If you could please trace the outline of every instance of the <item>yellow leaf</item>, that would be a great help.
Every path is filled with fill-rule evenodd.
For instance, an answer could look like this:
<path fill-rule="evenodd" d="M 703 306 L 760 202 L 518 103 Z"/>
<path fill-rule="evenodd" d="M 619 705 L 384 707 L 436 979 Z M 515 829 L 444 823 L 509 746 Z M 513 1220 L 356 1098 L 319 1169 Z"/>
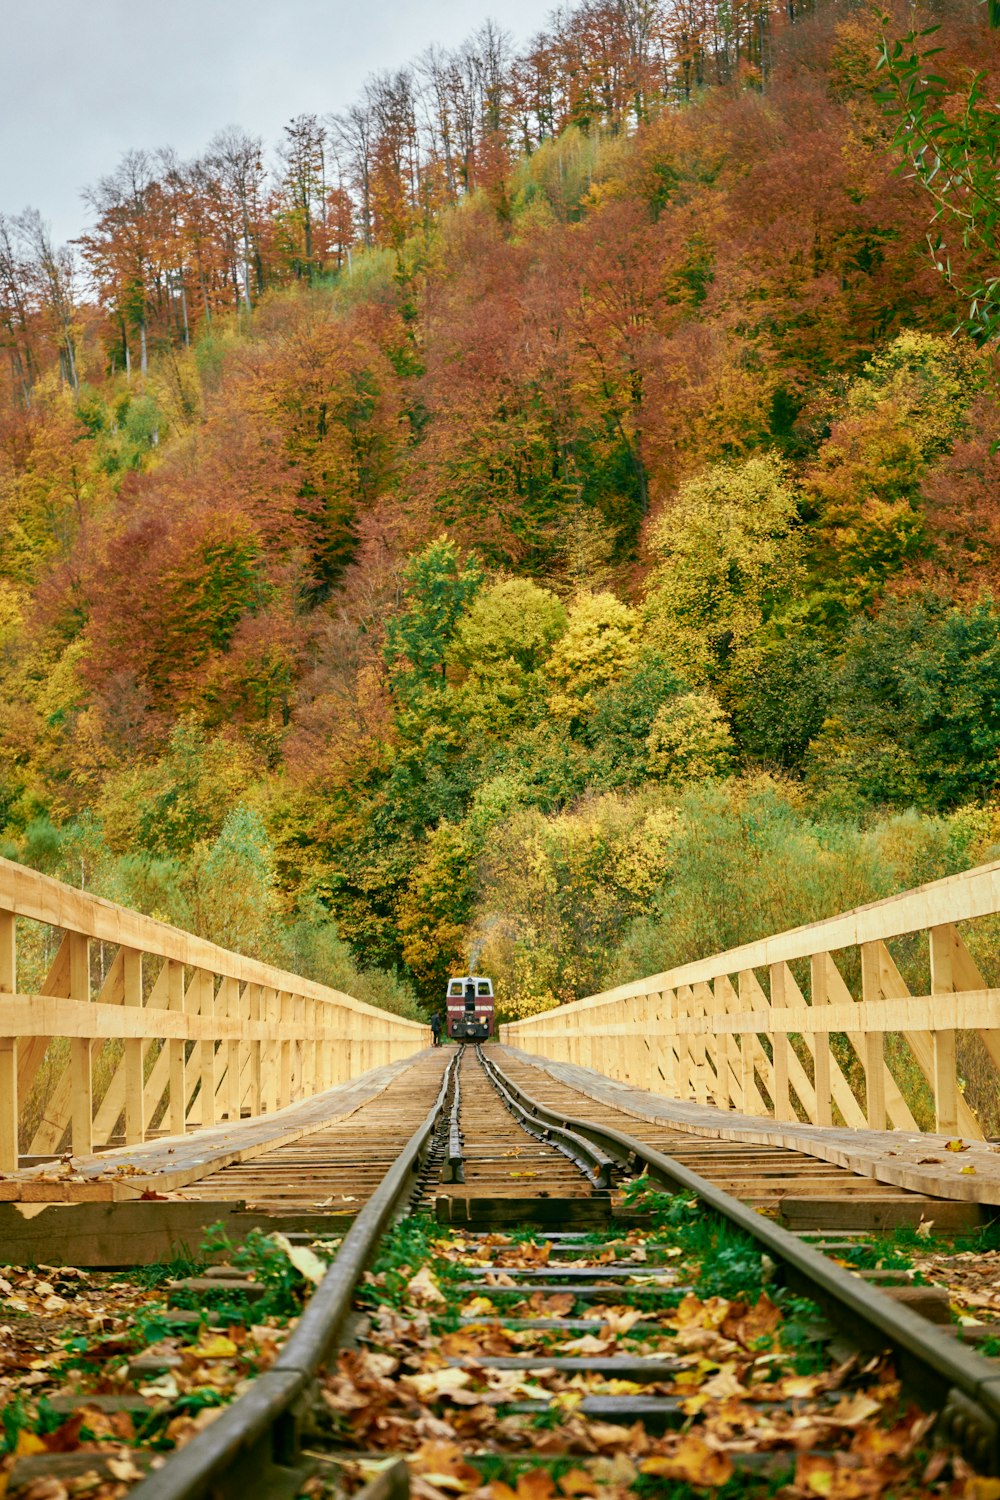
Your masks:
<path fill-rule="evenodd" d="M 19 1434 L 14 1452 L 17 1457 L 23 1457 L 41 1454 L 47 1451 L 44 1441 L 36 1434 L 23 1429 Z"/>
<path fill-rule="evenodd" d="M 428 1399 L 457 1390 L 463 1389 L 469 1384 L 472 1377 L 469 1372 L 463 1369 L 447 1367 L 443 1369 L 431 1372 L 405 1376 L 405 1382 L 423 1399 Z"/>
<path fill-rule="evenodd" d="M 946 1144 L 945 1149 L 950 1152 L 962 1152 L 968 1150 L 969 1146 L 959 1139 L 949 1140 Z"/>
<path fill-rule="evenodd" d="M 565 1390 L 554 1395 L 549 1402 L 550 1407 L 561 1411 L 572 1412 L 581 1402 L 584 1398 L 584 1392 L 579 1390 Z"/>
<path fill-rule="evenodd" d="M 972 1488 L 971 1493 L 967 1490 L 966 1494 L 970 1494 L 970 1500 L 1000 1500 L 1000 1479 L 974 1476 L 971 1481 Z"/>
<path fill-rule="evenodd" d="M 597 1488 L 594 1478 L 583 1469 L 571 1469 L 559 1479 L 558 1484 L 564 1495 L 570 1496 L 579 1494 L 594 1495 Z"/>
<path fill-rule="evenodd" d="M 232 1339 L 224 1335 L 216 1335 L 209 1338 L 197 1346 L 193 1346 L 191 1351 L 201 1359 L 217 1359 L 232 1358 L 238 1354 L 238 1346 Z"/>
<path fill-rule="evenodd" d="M 471 1317 L 476 1317 L 494 1314 L 496 1309 L 492 1301 L 484 1297 L 474 1297 L 461 1308 L 461 1315 Z"/>
<path fill-rule="evenodd" d="M 702 1439 L 690 1432 L 679 1439 L 671 1453 L 652 1457 L 640 1463 L 640 1473 L 655 1475 L 701 1487 L 717 1487 L 726 1483 L 733 1475 L 733 1465 L 727 1454 L 710 1448 Z"/>
<path fill-rule="evenodd" d="M 973 1174 L 977 1173 L 975 1165 L 969 1164 L 960 1169 L 960 1175 Z"/>

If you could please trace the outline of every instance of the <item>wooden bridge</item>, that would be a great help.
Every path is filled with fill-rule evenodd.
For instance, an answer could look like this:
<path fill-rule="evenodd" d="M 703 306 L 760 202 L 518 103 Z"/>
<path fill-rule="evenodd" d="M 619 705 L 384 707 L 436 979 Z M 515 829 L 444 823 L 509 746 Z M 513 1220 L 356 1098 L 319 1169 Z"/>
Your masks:
<path fill-rule="evenodd" d="M 986 981 L 1000 955 L 1000 863 L 987 865 L 857 910 L 678 968 L 501 1028 L 501 1040 L 576 1087 L 630 1090 L 630 1108 L 702 1135 L 793 1148 L 919 1193 L 975 1202 L 1000 1203 L 1000 1159 L 963 1089 L 958 1060 L 972 1055 L 995 1093 L 1000 1059 L 1000 990 Z M 170 1192 L 239 1160 L 251 1160 L 337 1119 L 399 1074 L 429 1045 L 430 1030 L 0 859 L 0 1174 L 0 1200 L 66 1201 L 136 1198 L 156 1186 Z M 951 1137 L 960 1137 L 964 1150 L 945 1150 Z"/>
<path fill-rule="evenodd" d="M 668 1473 L 693 1423 L 697 1450 L 718 1465 L 779 1464 L 780 1473 L 841 1461 L 854 1485 L 859 1457 L 828 1451 L 829 1399 L 847 1370 L 853 1393 L 837 1407 L 853 1444 L 855 1402 L 881 1413 L 880 1399 L 852 1388 L 869 1376 L 872 1392 L 891 1392 L 886 1355 L 952 1457 L 1000 1474 L 1000 1309 L 994 1288 L 1000 1153 L 982 1122 L 996 1119 L 1000 989 L 990 987 L 1000 930 L 1000 865 L 987 867 L 502 1027 L 501 1044 L 431 1049 L 429 1030 L 0 860 L 0 1256 L 10 1313 L 0 1344 L 0 1401 L 27 1360 L 48 1406 L 15 1452 L 0 1449 L 0 1488 L 29 1500 L 38 1481 L 81 1496 L 103 1479 L 137 1484 L 134 1500 L 254 1500 L 301 1493 L 310 1474 L 339 1481 L 367 1444 L 376 1476 L 353 1500 L 403 1500 L 427 1456 L 420 1433 L 454 1430 L 449 1390 L 480 1384 L 473 1401 L 490 1416 L 487 1438 L 512 1478 L 556 1414 L 566 1459 L 597 1451 L 596 1433 L 636 1459 L 659 1442 Z M 792 1415 L 782 1381 L 751 1384 L 760 1339 L 748 1337 L 741 1423 L 756 1432 L 763 1411 L 767 1451 L 746 1453 L 743 1427 L 733 1427 L 733 1457 L 708 1447 L 732 1418 L 733 1379 L 698 1391 L 697 1415 L 689 1407 L 691 1369 L 719 1370 L 681 1309 L 704 1308 L 713 1275 L 750 1277 L 748 1294 L 769 1320 L 800 1305 L 789 1290 L 826 1320 L 809 1324 L 825 1372 L 790 1385 L 796 1423 L 770 1452 L 779 1424 Z M 80 1326 L 73 1299 L 88 1285 L 131 1288 L 135 1306 L 113 1340 L 81 1364 L 66 1359 L 66 1335 Z M 430 1248 L 392 1272 L 413 1302 L 409 1316 L 383 1305 L 374 1267 L 386 1232 L 398 1216 L 420 1210 L 413 1228 Z M 320 1283 L 292 1325 L 288 1309 L 260 1314 L 269 1286 L 259 1273 L 261 1246 Z M 884 1259 L 883 1231 L 909 1227 L 909 1243 L 933 1248 L 924 1282 Z M 153 1319 L 139 1273 L 128 1267 L 172 1265 Z M 353 1429 L 341 1415 L 368 1411 L 374 1380 L 393 1419 Z M 672 1225 L 694 1212 L 702 1248 L 664 1245 Z M 195 1419 L 179 1405 L 206 1386 L 229 1403 Z M 399 1332 L 419 1325 L 422 1372 L 378 1377 L 416 1357 Z M 742 1327 L 744 1281 L 710 1300 Z M 264 1332 L 274 1346 L 246 1382 L 243 1355 Z M 895 1455 L 895 1401 L 884 1412 L 886 1451 Z M 412 1422 L 415 1383 L 428 1393 L 423 1425 Z M 762 1294 L 765 1255 L 776 1280 L 774 1303 Z M 649 1357 L 623 1338 L 638 1320 Z"/>
<path fill-rule="evenodd" d="M 142 1144 L 153 1134 L 183 1135 L 193 1129 L 270 1114 L 377 1067 L 408 1057 L 430 1041 L 430 1028 L 369 1006 L 336 991 L 227 950 L 0 858 L 0 1172 L 14 1172 L 23 1161 L 70 1152 L 86 1158 L 97 1146 Z M 25 982 L 18 947 L 30 953 L 33 982 Z"/>

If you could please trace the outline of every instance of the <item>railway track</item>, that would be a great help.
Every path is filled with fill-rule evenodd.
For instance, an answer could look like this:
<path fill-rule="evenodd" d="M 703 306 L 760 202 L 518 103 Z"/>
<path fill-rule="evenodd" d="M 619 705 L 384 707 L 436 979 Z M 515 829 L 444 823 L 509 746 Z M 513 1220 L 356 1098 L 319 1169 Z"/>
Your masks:
<path fill-rule="evenodd" d="M 333 1261 L 272 1363 L 210 1424 L 164 1461 L 135 1449 L 133 1474 L 119 1478 L 96 1451 L 88 1456 L 106 1495 L 118 1497 L 147 1463 L 161 1463 L 131 1488 L 131 1500 L 198 1500 L 202 1496 L 355 1495 L 387 1500 L 407 1493 L 411 1475 L 420 1500 L 475 1491 L 493 1479 L 517 1486 L 517 1500 L 621 1495 L 642 1476 L 712 1488 L 740 1481 L 748 1493 L 768 1493 L 784 1474 L 792 1495 L 977 1494 L 965 1464 L 982 1473 L 999 1472 L 1000 1368 L 833 1258 L 858 1242 L 835 1228 L 794 1235 L 769 1218 L 790 1175 L 830 1206 L 864 1193 L 800 1153 L 735 1153 L 731 1146 L 640 1125 L 502 1054 L 502 1067 L 467 1047 L 454 1055 L 430 1105 L 413 1089 L 408 1114 L 383 1095 L 379 1151 L 343 1192 L 343 1162 L 329 1141 L 328 1178 L 322 1178 L 320 1141 L 291 1152 L 296 1206 L 322 1202 L 340 1185 L 340 1201 L 360 1200 Z M 551 1228 L 544 1233 L 433 1229 L 426 1214 L 457 1194 L 467 1202 L 576 1204 L 602 1230 Z M 31 1493 L 52 1462 L 39 1454 L 23 1459 L 7 1474 L 13 1500 L 63 1500 L 51 1490 Z M 288 1205 L 277 1152 L 254 1166 L 260 1202 Z M 205 1300 L 240 1294 L 240 1276 L 215 1268 L 193 1291 Z M 640 1177 L 649 1190 L 617 1220 L 611 1210 L 623 1182 Z M 934 1415 L 941 1457 L 927 1458 L 928 1415 Z M 198 1338 L 205 1339 L 205 1318 L 197 1308 L 187 1309 Z M 353 1118 L 363 1148 L 365 1111 Z"/>

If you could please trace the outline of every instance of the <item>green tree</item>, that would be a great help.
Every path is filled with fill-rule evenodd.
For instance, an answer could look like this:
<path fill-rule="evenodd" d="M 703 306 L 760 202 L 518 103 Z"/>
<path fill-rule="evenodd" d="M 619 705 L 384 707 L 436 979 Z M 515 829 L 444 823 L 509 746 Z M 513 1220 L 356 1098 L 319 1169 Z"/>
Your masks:
<path fill-rule="evenodd" d="M 727 681 L 725 703 L 731 718 L 735 740 L 740 752 L 767 766 L 791 769 L 800 768 L 811 740 L 819 733 L 830 708 L 834 691 L 834 668 L 829 649 L 801 630 L 754 646 L 742 653 Z"/>
<path fill-rule="evenodd" d="M 590 798 L 568 811 L 549 817 L 534 809 L 517 812 L 487 838 L 481 861 L 481 876 L 473 938 L 481 944 L 481 965 L 497 978 L 505 1009 L 521 1015 L 595 992 L 629 923 L 645 908 L 661 881 L 676 815 L 658 792 L 628 799 L 616 794 Z"/>
<path fill-rule="evenodd" d="M 875 357 L 851 384 L 829 435 L 803 476 L 803 514 L 809 530 L 807 561 L 813 584 L 807 612 L 823 625 L 841 626 L 878 599 L 886 583 L 927 552 L 921 482 L 930 462 L 952 443 L 960 431 L 965 407 L 973 391 L 967 354 L 952 342 L 927 334 L 906 332 Z"/>
<path fill-rule="evenodd" d="M 1000 782 L 1000 698 L 995 687 L 1000 677 L 1000 614 L 990 599 L 965 608 L 952 606 L 930 594 L 889 604 L 876 618 L 859 622 L 849 637 L 830 716 L 809 750 L 810 780 L 815 787 L 851 801 L 942 809 L 988 796 Z"/>
<path fill-rule="evenodd" d="M 684 689 L 685 684 L 662 655 L 653 652 L 641 655 L 633 668 L 612 684 L 593 695 L 592 710 L 585 723 L 582 736 L 590 750 L 590 775 L 593 783 L 604 788 L 640 784 L 647 772 L 647 740 L 657 715 L 666 703 Z"/>
<path fill-rule="evenodd" d="M 939 28 L 935 25 L 892 42 L 882 36 L 878 63 L 884 84 L 877 96 L 894 127 L 893 145 L 904 155 L 899 170 L 919 182 L 934 205 L 927 241 L 935 267 L 967 305 L 965 328 L 980 342 L 994 339 L 1000 326 L 1000 277 L 994 270 L 1000 245 L 1000 126 L 993 92 L 985 73 L 975 73 L 964 89 L 952 87 L 932 61 L 942 49 L 925 45 Z M 949 238 L 967 252 L 966 265 L 953 267 Z M 1000 25 L 1000 2 L 989 0 L 990 25 Z"/>
<path fill-rule="evenodd" d="M 272 846 L 260 813 L 241 804 L 227 814 L 217 838 L 201 852 L 194 869 L 192 904 L 196 932 L 221 946 L 262 960 L 273 956 L 277 946 L 278 911 Z"/>
<path fill-rule="evenodd" d="M 201 841 L 217 837 L 229 812 L 246 796 L 248 784 L 252 782 L 252 764 L 246 749 L 237 742 L 219 736 L 210 738 L 193 719 L 182 720 L 171 733 L 166 750 L 157 760 L 139 763 L 106 780 L 96 807 L 110 848 L 122 853 L 141 848 L 153 854 L 185 854 Z"/>
<path fill-rule="evenodd" d="M 839 913 L 965 867 L 968 846 L 944 820 L 910 813 L 859 825 L 843 818 L 823 818 L 809 811 L 798 788 L 764 775 L 688 788 L 680 801 L 657 888 L 615 949 L 601 982 L 609 987 Z"/>
<path fill-rule="evenodd" d="M 482 585 L 483 575 L 474 555 L 463 563 L 458 548 L 442 535 L 409 561 L 404 571 L 403 608 L 387 623 L 384 653 L 394 693 L 402 700 L 408 700 L 432 679 L 445 677 L 447 652 L 462 614 Z"/>

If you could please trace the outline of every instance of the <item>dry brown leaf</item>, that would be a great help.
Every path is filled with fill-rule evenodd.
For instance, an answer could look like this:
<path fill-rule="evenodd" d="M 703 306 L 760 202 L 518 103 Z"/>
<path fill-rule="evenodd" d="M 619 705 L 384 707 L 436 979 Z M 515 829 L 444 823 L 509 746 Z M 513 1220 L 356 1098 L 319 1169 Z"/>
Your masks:
<path fill-rule="evenodd" d="M 457 1443 L 439 1440 L 431 1440 L 423 1443 L 407 1460 L 412 1471 L 422 1475 L 438 1489 L 460 1493 L 465 1493 L 478 1487 L 483 1481 L 479 1471 L 464 1461 L 463 1451 Z"/>

